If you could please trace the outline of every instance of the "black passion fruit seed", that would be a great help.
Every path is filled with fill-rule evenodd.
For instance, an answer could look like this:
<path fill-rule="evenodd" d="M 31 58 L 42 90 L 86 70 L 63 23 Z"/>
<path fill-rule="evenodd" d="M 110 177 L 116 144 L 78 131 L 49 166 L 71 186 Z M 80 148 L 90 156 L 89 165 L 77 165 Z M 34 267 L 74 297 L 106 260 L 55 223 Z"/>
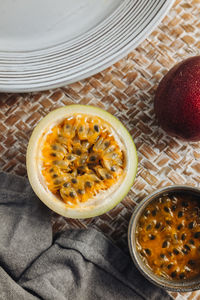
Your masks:
<path fill-rule="evenodd" d="M 181 240 L 184 241 L 186 238 L 186 234 L 183 233 L 181 236 Z"/>
<path fill-rule="evenodd" d="M 194 245 L 195 245 L 195 244 L 194 240 L 190 239 L 189 242 L 189 244 Z"/>
<path fill-rule="evenodd" d="M 148 224 L 146 228 L 147 231 L 151 230 L 152 226 L 151 224 Z"/>
<path fill-rule="evenodd" d="M 76 154 L 80 156 L 82 153 L 83 152 L 79 149 L 77 149 L 76 152 Z"/>
<path fill-rule="evenodd" d="M 160 221 L 159 223 L 158 221 L 155 226 L 156 229 L 159 229 L 161 225 Z"/>
<path fill-rule="evenodd" d="M 67 182 L 65 182 L 63 185 L 64 188 L 67 188 L 71 185 Z"/>
<path fill-rule="evenodd" d="M 168 213 L 170 212 L 170 209 L 166 206 L 164 206 L 164 211 Z"/>
<path fill-rule="evenodd" d="M 183 272 L 181 274 L 180 272 L 179 278 L 182 279 L 180 280 L 185 279 L 185 273 Z"/>
<path fill-rule="evenodd" d="M 184 248 L 188 251 L 190 251 L 192 249 L 186 244 L 185 243 Z"/>
<path fill-rule="evenodd" d="M 94 125 L 94 129 L 96 132 L 100 132 L 98 131 L 100 130 L 98 125 Z"/>
<path fill-rule="evenodd" d="M 188 226 L 189 229 L 193 229 L 194 227 L 194 222 L 193 221 L 189 223 Z"/>
<path fill-rule="evenodd" d="M 90 188 L 92 187 L 92 183 L 88 181 L 85 182 L 85 187 Z"/>
<path fill-rule="evenodd" d="M 149 238 L 151 239 L 149 240 L 155 240 L 156 238 L 156 236 L 152 234 L 151 234 Z"/>
<path fill-rule="evenodd" d="M 200 238 L 200 232 L 195 232 L 194 237 L 196 239 Z"/>
<path fill-rule="evenodd" d="M 172 223 L 172 221 L 167 219 L 166 222 L 167 225 L 171 225 Z"/>
<path fill-rule="evenodd" d="M 147 248 L 148 249 L 145 249 L 146 254 L 150 256 L 151 254 L 151 250 Z"/>
<path fill-rule="evenodd" d="M 57 178 L 59 176 L 57 174 L 53 174 L 52 177 L 53 178 Z"/>
<path fill-rule="evenodd" d="M 177 255 L 180 253 L 175 247 L 173 250 L 173 252 L 176 256 Z"/>
<path fill-rule="evenodd" d="M 74 178 L 70 181 L 74 184 L 78 183 L 77 182 L 77 179 L 75 178 Z"/>
<path fill-rule="evenodd" d="M 71 191 L 69 194 L 70 197 L 75 198 L 76 195 L 75 192 Z"/>
<path fill-rule="evenodd" d="M 81 189 L 78 189 L 77 192 L 78 194 L 83 195 L 84 195 L 85 191 Z"/>
<path fill-rule="evenodd" d="M 177 206 L 176 205 L 172 205 L 172 211 L 174 212 L 176 210 Z"/>
<path fill-rule="evenodd" d="M 157 212 L 155 208 L 152 212 L 152 216 L 156 216 L 156 214 Z"/>
<path fill-rule="evenodd" d="M 183 248 L 182 250 L 183 254 L 188 255 L 188 250 Z"/>
<path fill-rule="evenodd" d="M 193 260 L 189 260 L 188 262 L 188 266 L 189 264 L 192 268 L 195 264 L 195 261 Z"/>
<path fill-rule="evenodd" d="M 182 223 L 181 225 L 180 223 L 177 227 L 177 230 L 181 230 L 183 227 Z"/>
<path fill-rule="evenodd" d="M 171 274 L 171 277 L 174 278 L 177 276 L 177 272 L 175 271 L 174 270 Z"/>
<path fill-rule="evenodd" d="M 173 264 L 171 263 L 166 267 L 169 269 L 171 269 L 173 266 Z"/>
<path fill-rule="evenodd" d="M 162 248 L 167 248 L 169 244 L 169 242 L 168 241 L 164 241 L 162 245 Z"/>
<path fill-rule="evenodd" d="M 178 213 L 178 218 L 179 218 L 183 217 L 183 213 L 184 212 L 180 211 Z"/>

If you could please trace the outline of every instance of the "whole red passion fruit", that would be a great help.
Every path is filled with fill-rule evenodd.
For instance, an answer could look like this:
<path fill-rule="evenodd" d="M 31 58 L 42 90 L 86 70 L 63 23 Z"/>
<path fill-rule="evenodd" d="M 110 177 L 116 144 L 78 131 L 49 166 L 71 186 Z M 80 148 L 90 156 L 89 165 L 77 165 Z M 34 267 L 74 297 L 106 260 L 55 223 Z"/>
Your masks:
<path fill-rule="evenodd" d="M 161 126 L 168 134 L 188 141 L 200 141 L 200 56 L 196 56 L 185 60 L 174 66 L 165 76 L 160 83 L 156 92 L 154 106 L 156 115 Z"/>

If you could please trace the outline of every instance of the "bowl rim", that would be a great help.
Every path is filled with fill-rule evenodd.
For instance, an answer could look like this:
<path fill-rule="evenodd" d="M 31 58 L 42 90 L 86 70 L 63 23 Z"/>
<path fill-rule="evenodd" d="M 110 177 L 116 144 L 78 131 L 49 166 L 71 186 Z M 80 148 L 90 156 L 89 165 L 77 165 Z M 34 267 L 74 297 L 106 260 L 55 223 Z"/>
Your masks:
<path fill-rule="evenodd" d="M 156 275 L 144 264 L 140 258 L 136 248 L 136 244 L 134 242 L 136 228 L 137 222 L 140 217 L 142 213 L 149 203 L 153 202 L 157 198 L 166 194 L 170 194 L 178 192 L 189 192 L 200 195 L 200 188 L 187 185 L 169 185 L 171 186 L 164 187 L 156 190 L 144 198 L 135 208 L 130 219 L 128 229 L 128 242 L 129 252 L 134 263 L 137 268 L 147 280 L 156 285 L 167 290 L 175 292 L 189 292 L 194 291 L 200 289 L 200 275 L 192 280 L 176 281 L 171 281 Z"/>

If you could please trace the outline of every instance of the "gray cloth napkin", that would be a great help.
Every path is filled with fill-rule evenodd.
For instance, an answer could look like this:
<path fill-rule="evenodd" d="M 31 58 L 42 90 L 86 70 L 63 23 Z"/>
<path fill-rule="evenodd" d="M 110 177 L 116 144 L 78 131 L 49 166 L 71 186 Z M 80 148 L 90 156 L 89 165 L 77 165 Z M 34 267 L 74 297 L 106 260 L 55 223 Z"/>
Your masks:
<path fill-rule="evenodd" d="M 12 175 L 0 173 L 0 299 L 7 300 L 23 300 L 43 299 L 56 300 L 77 299 L 84 300 L 113 299 L 117 300 L 130 299 L 140 300 L 149 299 L 158 299 L 167 300 L 172 299 L 165 291 L 154 286 L 144 278 L 136 269 L 129 257 L 128 257 L 99 232 L 93 229 L 85 230 L 68 230 L 60 234 L 53 238 L 50 220 L 50 212 L 35 195 L 26 179 Z"/>

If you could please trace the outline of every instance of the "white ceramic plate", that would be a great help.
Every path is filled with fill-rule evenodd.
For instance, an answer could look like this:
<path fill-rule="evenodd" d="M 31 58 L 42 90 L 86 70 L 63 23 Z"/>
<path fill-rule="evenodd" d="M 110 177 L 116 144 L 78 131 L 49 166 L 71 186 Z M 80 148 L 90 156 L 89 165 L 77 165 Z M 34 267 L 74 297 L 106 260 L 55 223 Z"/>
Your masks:
<path fill-rule="evenodd" d="M 64 85 L 87 77 L 104 69 L 124 56 L 141 42 L 155 27 L 164 16 L 175 0 L 53 0 L 0 0 L 0 91 L 5 92 L 22 92 L 27 91 L 43 90 Z"/>

